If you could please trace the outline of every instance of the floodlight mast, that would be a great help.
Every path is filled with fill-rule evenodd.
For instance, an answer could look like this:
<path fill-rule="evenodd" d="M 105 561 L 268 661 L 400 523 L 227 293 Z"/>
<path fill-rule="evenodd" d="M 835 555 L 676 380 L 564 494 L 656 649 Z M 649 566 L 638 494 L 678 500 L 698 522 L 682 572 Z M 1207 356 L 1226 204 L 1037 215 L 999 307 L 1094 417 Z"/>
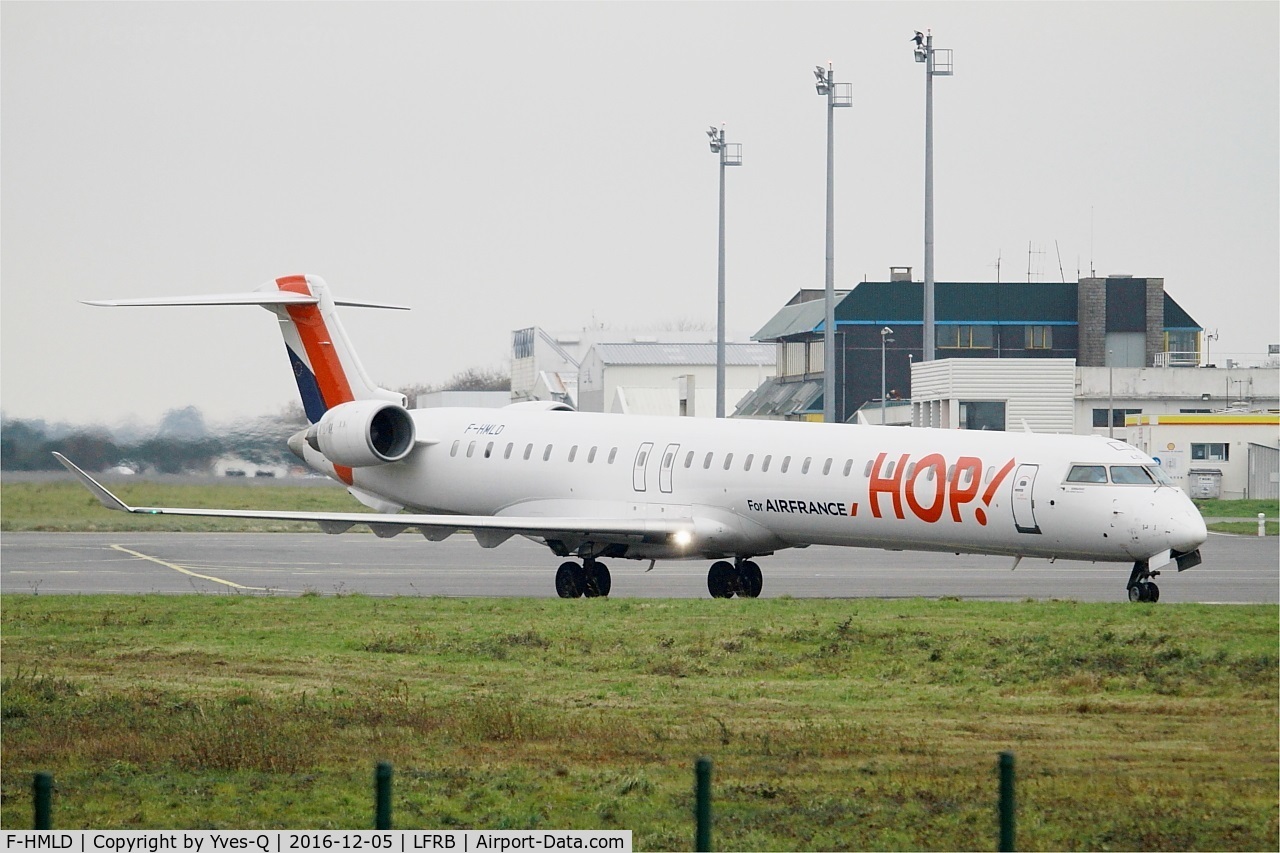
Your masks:
<path fill-rule="evenodd" d="M 837 413 L 835 387 L 836 361 L 834 299 L 834 191 L 833 168 L 834 134 L 834 107 L 852 107 L 851 83 L 834 83 L 832 62 L 825 69 L 820 65 L 815 67 L 816 91 L 827 98 L 826 224 L 825 253 L 824 369 L 823 394 L 824 399 L 823 420 L 828 423 L 842 421 L 844 417 Z"/>
<path fill-rule="evenodd" d="M 923 319 L 923 361 L 931 361 L 935 359 L 936 334 L 935 329 L 933 193 L 933 77 L 938 76 L 951 76 L 953 72 L 951 49 L 934 49 L 932 41 L 932 33 L 929 29 L 927 37 L 916 30 L 913 40 L 915 44 L 914 53 L 915 61 L 926 64 L 925 158 L 925 184 L 924 269 L 925 273 Z"/>
<path fill-rule="evenodd" d="M 731 144 L 726 142 L 725 132 L 723 124 L 717 129 L 713 124 L 707 132 L 711 152 L 719 155 L 719 209 L 718 254 L 717 316 L 716 375 L 716 418 L 726 417 L 725 405 L 726 365 L 725 347 L 726 331 L 725 296 L 725 166 L 741 166 L 741 145 L 736 143 Z"/>

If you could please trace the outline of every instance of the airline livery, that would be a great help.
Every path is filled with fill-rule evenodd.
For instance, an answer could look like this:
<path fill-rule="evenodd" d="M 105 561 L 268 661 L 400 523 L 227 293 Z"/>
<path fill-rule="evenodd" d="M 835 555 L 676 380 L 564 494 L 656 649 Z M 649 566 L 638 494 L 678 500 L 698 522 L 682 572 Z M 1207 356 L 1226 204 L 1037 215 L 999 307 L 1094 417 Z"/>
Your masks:
<path fill-rule="evenodd" d="M 364 523 L 382 538 L 413 530 L 434 541 L 467 530 L 487 549 L 519 534 L 544 544 L 561 559 L 554 585 L 560 597 L 608 595 L 611 577 L 604 560 L 710 559 L 707 586 L 712 597 L 759 596 L 764 585 L 758 559 L 784 549 L 816 544 L 999 555 L 1095 561 L 1132 564 L 1126 591 L 1132 601 L 1158 601 L 1157 569 L 1173 560 L 1180 571 L 1198 564 L 1206 527 L 1195 506 L 1150 457 L 1127 444 L 1105 437 L 581 413 L 559 403 L 523 402 L 499 409 L 408 409 L 406 397 L 374 385 L 359 363 L 336 315 L 336 306 L 395 307 L 334 300 L 318 276 L 290 276 L 268 283 L 252 293 L 89 303 L 104 305 L 259 305 L 276 314 L 310 426 L 289 438 L 288 445 L 309 467 L 341 481 L 372 513 L 257 511 L 129 506 L 59 454 L 58 458 L 109 508 L 133 513 L 306 520 L 333 534 Z"/>

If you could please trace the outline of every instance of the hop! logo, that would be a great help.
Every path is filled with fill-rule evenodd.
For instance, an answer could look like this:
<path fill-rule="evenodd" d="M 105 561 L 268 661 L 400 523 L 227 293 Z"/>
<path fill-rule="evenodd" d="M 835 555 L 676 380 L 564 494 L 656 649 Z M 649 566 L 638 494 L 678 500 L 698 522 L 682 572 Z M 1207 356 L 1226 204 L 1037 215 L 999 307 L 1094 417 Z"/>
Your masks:
<path fill-rule="evenodd" d="M 983 461 L 977 457 L 961 456 L 949 469 L 944 456 L 936 453 L 929 454 L 910 465 L 910 454 L 902 454 L 898 460 L 885 465 L 887 454 L 881 452 L 875 459 L 869 481 L 869 500 L 873 517 L 882 518 L 880 498 L 888 494 L 894 516 L 899 519 L 905 519 L 904 506 L 916 517 L 928 523 L 937 523 L 948 509 L 952 522 L 962 523 L 961 507 L 978 499 L 982 481 Z M 974 507 L 973 518 L 984 527 L 988 521 L 985 506 L 989 506 L 998 488 L 1014 467 L 1016 461 L 1011 458 L 993 475 L 980 496 L 981 506 Z"/>

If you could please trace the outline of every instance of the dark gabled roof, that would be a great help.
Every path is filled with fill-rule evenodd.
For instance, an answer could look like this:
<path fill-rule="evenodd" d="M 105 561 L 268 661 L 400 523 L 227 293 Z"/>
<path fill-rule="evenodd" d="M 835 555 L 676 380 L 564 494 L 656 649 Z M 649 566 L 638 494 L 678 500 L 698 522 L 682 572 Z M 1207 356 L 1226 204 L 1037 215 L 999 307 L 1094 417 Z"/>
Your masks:
<path fill-rule="evenodd" d="M 1203 327 L 1198 324 L 1166 291 L 1164 295 L 1164 329 L 1192 329 L 1203 332 Z"/>
<path fill-rule="evenodd" d="M 974 282 L 936 282 L 935 287 L 935 316 L 938 323 L 1077 324 L 1078 283 Z M 923 282 L 861 282 L 837 303 L 835 311 L 837 324 L 920 323 L 923 315 Z M 821 331 L 824 317 L 823 301 L 818 300 L 785 305 L 751 339 L 759 341 L 774 341 L 793 336 L 814 334 Z M 1164 328 L 1202 330 L 1201 326 L 1165 291 L 1164 296 Z"/>
<path fill-rule="evenodd" d="M 1076 323 L 1077 283 L 936 282 L 935 287 L 935 315 L 938 322 L 1009 323 Z M 836 308 L 837 323 L 919 322 L 923 315 L 923 282 L 862 282 Z"/>

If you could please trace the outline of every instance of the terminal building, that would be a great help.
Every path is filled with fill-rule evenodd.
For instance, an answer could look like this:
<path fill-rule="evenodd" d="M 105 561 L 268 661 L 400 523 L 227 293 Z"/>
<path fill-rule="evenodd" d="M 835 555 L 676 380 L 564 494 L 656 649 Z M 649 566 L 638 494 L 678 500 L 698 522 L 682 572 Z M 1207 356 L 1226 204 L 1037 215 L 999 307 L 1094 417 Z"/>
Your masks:
<path fill-rule="evenodd" d="M 1199 365 L 1203 328 L 1164 290 L 1163 279 L 1114 276 L 1063 283 L 936 282 L 935 287 L 935 357 L 941 359 L 1071 359 L 1080 367 L 1131 368 Z M 923 357 L 923 283 L 911 280 L 911 267 L 891 267 L 890 281 L 864 282 L 838 296 L 835 308 L 836 418 L 851 422 L 860 408 L 884 395 L 893 401 L 912 398 L 912 366 Z M 822 291 L 802 290 L 752 337 L 777 346 L 777 376 L 739 406 L 737 416 L 821 421 L 824 354 L 824 305 Z"/>

